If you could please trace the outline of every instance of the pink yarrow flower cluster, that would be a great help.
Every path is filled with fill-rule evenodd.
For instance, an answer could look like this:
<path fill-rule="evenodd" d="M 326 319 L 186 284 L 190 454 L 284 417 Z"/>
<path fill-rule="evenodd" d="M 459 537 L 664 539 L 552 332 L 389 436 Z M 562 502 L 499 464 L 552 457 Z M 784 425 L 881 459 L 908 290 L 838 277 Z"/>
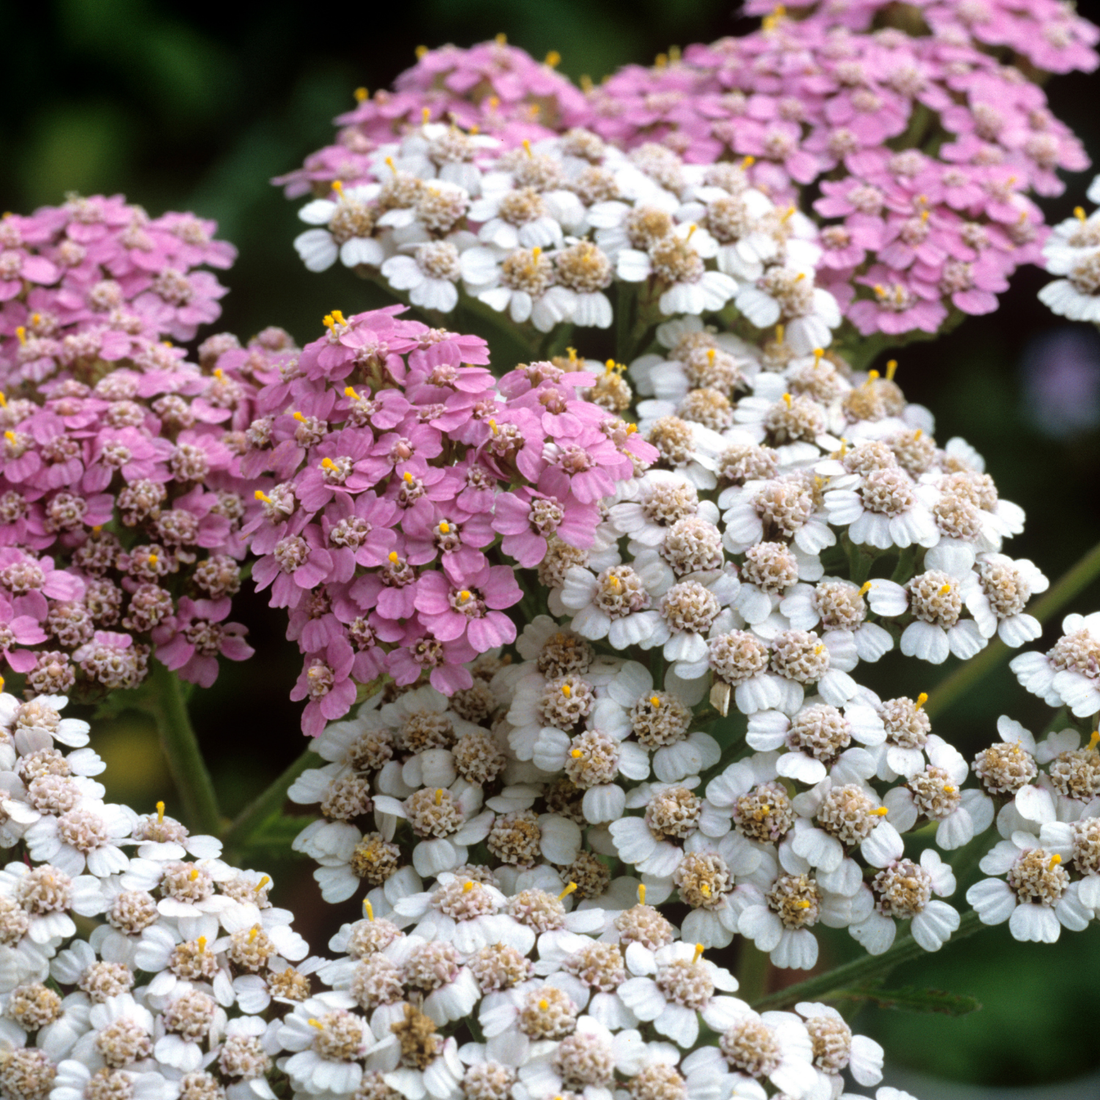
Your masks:
<path fill-rule="evenodd" d="M 75 377 L 86 381 L 95 368 L 157 354 L 161 340 L 190 341 L 199 325 L 213 322 L 220 314 L 219 300 L 227 291 L 205 267 L 228 268 L 237 254 L 229 243 L 213 239 L 215 224 L 189 213 L 168 213 L 153 219 L 140 207 L 126 203 L 122 196 L 73 197 L 60 207 L 44 207 L 29 216 L 7 214 L 0 222 L 0 385 L 9 389 L 18 382 Z"/>
<path fill-rule="evenodd" d="M 140 288 L 144 279 L 204 262 L 226 265 L 233 257 L 232 247 L 212 240 L 213 225 L 180 213 L 154 220 L 119 199 L 70 200 L 63 208 L 43 208 L 27 219 L 12 215 L 0 225 L 10 244 L 19 236 L 29 257 L 21 284 L 2 306 L 8 326 L 0 338 L 0 361 L 9 367 L 0 402 L 0 645 L 7 668 L 26 675 L 28 690 L 53 693 L 133 687 L 146 676 L 150 654 L 186 679 L 208 687 L 217 677 L 219 656 L 239 661 L 251 655 L 243 625 L 227 621 L 240 581 L 242 498 L 240 460 L 258 386 L 275 379 L 294 346 L 285 331 L 268 328 L 245 347 L 227 333 L 210 337 L 198 347 L 198 364 L 185 361 L 185 352 L 155 339 L 193 329 L 200 316 L 164 313 Z M 100 299 L 123 303 L 104 314 L 86 305 Z M 45 284 L 47 264 L 53 264 L 52 285 Z"/>
<path fill-rule="evenodd" d="M 427 118 L 446 118 L 482 134 L 501 151 L 581 127 L 623 151 L 663 146 L 689 164 L 739 163 L 744 183 L 780 202 L 796 201 L 800 187 L 821 185 L 814 209 L 823 226 L 816 284 L 837 299 L 848 320 L 862 335 L 936 331 L 953 315 L 990 313 L 1016 266 L 1037 260 L 1046 232 L 1041 213 L 1028 194 L 1059 195 L 1058 169 L 1081 171 L 1089 163 L 1079 140 L 1053 115 L 1039 86 L 989 51 L 1008 46 L 1032 66 L 1054 72 L 1095 68 L 1097 29 L 1052 1 L 1021 11 L 1002 3 L 921 4 L 932 34 L 914 35 L 910 24 L 869 30 L 884 5 L 876 1 L 845 6 L 801 5 L 792 16 L 777 8 L 754 34 L 691 47 L 650 67 L 630 66 L 582 95 L 551 70 L 502 42 L 424 52 L 391 93 L 379 93 L 342 118 L 339 144 L 314 155 L 303 169 L 282 179 L 289 195 L 329 195 L 332 180 L 368 180 L 394 139 L 410 134 Z M 426 173 L 456 184 L 468 185 L 479 150 L 447 135 L 441 123 L 439 135 L 423 143 Z M 533 123 L 532 98 L 551 105 Z"/>
<path fill-rule="evenodd" d="M 513 569 L 538 565 L 552 535 L 578 546 L 592 545 L 600 517 L 598 501 L 657 453 L 626 425 L 578 395 L 596 379 L 584 371 L 567 372 L 545 361 L 516 369 L 497 383 L 488 369 L 485 342 L 399 318 L 400 306 L 344 318 L 338 311 L 326 318 L 327 334 L 305 347 L 294 369 L 260 392 L 241 471 L 247 477 L 264 476 L 242 531 L 258 556 L 252 577 L 290 617 L 290 634 L 304 655 L 303 671 L 291 698 L 308 698 L 302 726 L 310 736 L 349 711 L 357 686 L 387 673 L 401 686 L 425 677 L 446 694 L 471 686 L 471 673 L 461 666 L 477 655 L 515 640 L 516 628 L 506 611 L 522 598 Z"/>
<path fill-rule="evenodd" d="M 357 107 L 334 120 L 340 128 L 335 143 L 311 154 L 302 167 L 275 180 L 291 199 L 311 192 L 326 197 L 331 180 L 366 177 L 375 157 L 371 155 L 379 146 L 400 138 L 408 130 L 429 121 L 452 123 L 464 129 L 476 128 L 501 141 L 506 148 L 518 147 L 525 141 L 537 142 L 579 123 L 588 110 L 583 92 L 554 70 L 561 58 L 552 51 L 542 64 L 498 35 L 495 39 L 466 49 L 450 45 L 433 50 L 419 48 L 416 64 L 397 79 L 394 92 L 383 89 L 369 97 L 363 89 L 356 91 Z M 442 142 L 430 153 L 440 167 L 455 153 Z"/>

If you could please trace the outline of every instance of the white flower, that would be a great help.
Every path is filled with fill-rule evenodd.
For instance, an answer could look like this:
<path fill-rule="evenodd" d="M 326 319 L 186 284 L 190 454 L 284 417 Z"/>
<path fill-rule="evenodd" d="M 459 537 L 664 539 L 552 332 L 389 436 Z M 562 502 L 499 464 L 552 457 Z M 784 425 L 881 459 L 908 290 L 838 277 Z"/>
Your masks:
<path fill-rule="evenodd" d="M 873 579 L 867 599 L 874 612 L 885 617 L 898 617 L 908 611 L 915 617 L 901 634 L 900 649 L 905 656 L 914 656 L 933 664 L 942 664 L 952 652 L 961 659 L 968 659 L 984 648 L 988 640 L 974 620 L 961 618 L 962 609 L 978 586 L 978 577 L 971 572 L 960 578 L 938 570 L 929 570 L 910 580 L 904 587 L 892 581 L 881 579 Z"/>
<path fill-rule="evenodd" d="M 639 1020 L 650 1022 L 660 1034 L 668 1036 L 685 1051 L 694 1046 L 698 1036 L 700 1015 L 710 1029 L 720 1032 L 732 1024 L 735 1016 L 747 1010 L 748 1006 L 740 999 L 715 994 L 716 989 L 732 994 L 739 985 L 729 971 L 704 958 L 701 948 L 682 942 L 670 944 L 653 951 L 636 942 L 627 947 L 625 956 L 628 968 L 633 975 L 618 988 L 618 995 Z"/>
<path fill-rule="evenodd" d="M 375 800 L 376 809 L 407 820 L 420 839 L 412 851 L 413 866 L 420 875 L 433 876 L 443 871 L 452 870 L 467 860 L 469 845 L 484 840 L 492 825 L 494 815 L 491 810 L 478 814 L 483 798 L 482 789 L 460 778 L 451 788 L 423 788 L 403 801 L 387 796 L 378 796 Z"/>
<path fill-rule="evenodd" d="M 1023 612 L 1023 608 L 1032 595 L 1045 591 L 1049 586 L 1049 579 L 1029 560 L 1013 560 L 1001 554 L 986 553 L 978 555 L 976 568 L 979 585 L 972 588 L 966 600 L 967 606 L 984 635 L 991 638 L 994 633 L 1007 645 L 1014 648 L 1038 639 L 1043 631 L 1036 617 Z"/>
<path fill-rule="evenodd" d="M 830 650 L 832 666 L 844 668 L 838 661 L 839 651 L 853 647 L 858 660 L 874 662 L 893 648 L 893 637 L 878 624 L 867 621 L 865 597 L 873 582 L 867 582 L 861 587 L 841 578 L 825 576 L 815 585 L 799 584 L 788 590 L 779 605 L 779 610 L 787 619 L 792 629 L 816 631 Z"/>
<path fill-rule="evenodd" d="M 925 751 L 930 762 L 925 769 L 910 776 L 905 784 L 889 790 L 882 800 L 889 810 L 889 818 L 894 827 L 903 834 L 912 829 L 918 819 L 937 821 L 936 842 L 941 849 L 952 850 L 961 847 L 992 824 L 993 814 L 992 802 L 982 791 L 973 789 L 960 790 L 969 770 L 960 752 L 935 734 L 928 736 Z"/>
<path fill-rule="evenodd" d="M 76 1043 L 72 1051 L 72 1058 L 94 1071 L 105 1066 L 103 1045 L 99 1042 L 100 1034 L 108 1029 L 115 1030 L 120 1023 L 125 1021 L 121 1030 L 126 1037 L 126 1043 L 135 1053 L 134 1061 L 147 1059 L 152 1048 L 155 1026 L 154 1015 L 128 992 L 107 998 L 104 1002 L 91 1006 L 88 1018 L 88 1028 Z"/>
<path fill-rule="evenodd" d="M 858 488 L 827 488 L 824 495 L 824 505 L 832 525 L 848 527 L 848 535 L 853 542 L 884 550 L 914 546 L 934 547 L 941 536 L 929 511 L 936 497 L 935 490 L 917 483 L 900 467 L 871 470 L 862 478 Z"/>
<path fill-rule="evenodd" d="M 795 1006 L 798 1013 L 805 1019 L 807 1028 L 815 1042 L 815 1051 L 820 1043 L 822 1053 L 815 1058 L 814 1063 L 822 1082 L 829 1091 L 834 1093 L 840 1084 L 843 1071 L 847 1069 L 858 1084 L 866 1086 L 875 1084 L 882 1079 L 884 1052 L 880 1044 L 864 1036 L 854 1035 L 836 1008 L 819 1003 L 801 1002 Z"/>
<path fill-rule="evenodd" d="M 950 896 L 956 888 L 956 880 L 950 866 L 932 849 L 924 849 L 918 863 L 904 858 L 904 845 L 896 831 L 880 834 L 877 829 L 862 851 L 870 866 L 880 868 L 871 883 L 876 908 L 865 919 L 850 926 L 849 933 L 872 955 L 882 954 L 891 946 L 897 933 L 894 918 L 910 921 L 910 930 L 917 943 L 926 951 L 937 951 L 958 927 L 961 920 L 956 910 L 945 902 L 932 899 L 932 894 L 942 897 Z"/>
<path fill-rule="evenodd" d="M 722 1035 L 717 1047 L 707 1046 L 693 1053 L 690 1059 L 694 1068 L 702 1070 L 704 1066 L 714 1073 L 729 1071 L 742 1080 L 760 1078 L 768 1079 L 778 1091 L 793 1097 L 804 1097 L 813 1089 L 818 1079 L 813 1064 L 813 1044 L 802 1020 L 792 1013 L 778 1012 L 755 1013 L 750 1011 L 742 1014 Z M 763 1060 L 758 1056 L 762 1045 L 775 1054 Z"/>
<path fill-rule="evenodd" d="M 277 1033 L 281 1046 L 292 1054 L 278 1060 L 279 1067 L 287 1073 L 294 1088 L 312 1094 L 352 1094 L 358 1086 L 363 1072 L 362 1057 L 377 1046 L 367 1022 L 347 1009 L 354 1003 L 346 993 L 322 993 L 296 1006 L 285 1018 Z"/>
<path fill-rule="evenodd" d="M 50 863 L 71 875 L 77 875 L 86 869 L 99 877 L 122 873 L 128 868 L 130 860 L 116 843 L 127 838 L 131 831 L 131 818 L 122 807 L 87 798 L 59 817 L 45 816 L 27 829 L 24 838 L 33 859 Z"/>
<path fill-rule="evenodd" d="M 573 613 L 571 628 L 583 637 L 596 640 L 606 637 L 616 651 L 643 640 L 659 621 L 659 613 L 651 608 L 652 596 L 656 594 L 664 572 L 659 564 L 652 562 L 649 571 L 636 570 L 626 565 L 612 566 L 597 574 L 581 566 L 572 566 L 566 574 L 561 596 L 562 604 Z"/>
<path fill-rule="evenodd" d="M 472 233 L 452 234 L 451 239 L 401 246 L 413 251 L 413 255 L 398 255 L 386 260 L 381 267 L 382 274 L 394 289 L 408 291 L 410 303 L 424 308 L 448 312 L 454 309 L 458 301 L 457 281 L 462 280 L 473 292 L 496 279 L 496 258 L 490 250 L 476 247 Z"/>
<path fill-rule="evenodd" d="M 1007 919 L 1013 937 L 1021 941 L 1056 942 L 1063 926 L 1072 931 L 1084 930 L 1094 914 L 1080 899 L 1081 882 L 1070 882 L 1059 855 L 1050 853 L 1038 846 L 1037 838 L 1021 831 L 1009 841 L 1000 841 L 981 861 L 979 866 L 987 874 L 1007 877 L 984 879 L 970 887 L 965 898 L 977 912 L 982 923 L 989 925 L 1001 924 Z"/>
<path fill-rule="evenodd" d="M 1053 312 L 1070 320 L 1096 323 L 1100 320 L 1100 247 L 1083 254 L 1066 254 L 1048 259 L 1048 271 L 1066 276 L 1045 285 L 1037 296 Z"/>
<path fill-rule="evenodd" d="M 339 258 L 345 267 L 353 268 L 360 265 L 380 266 L 388 253 L 382 242 L 373 237 L 374 219 L 371 203 L 381 188 L 376 184 L 360 185 L 346 190 L 337 184 L 334 188 L 337 194 L 336 200 L 318 199 L 306 204 L 299 212 L 299 217 L 308 224 L 325 227 L 305 231 L 295 238 L 293 245 L 309 271 L 318 272 L 326 270 Z M 338 223 L 334 231 L 333 221 Z"/>
<path fill-rule="evenodd" d="M 128 1095 L 134 1100 L 171 1100 L 178 1095 L 178 1089 L 174 1083 L 167 1080 L 161 1073 L 143 1067 L 139 1069 L 114 1069 L 111 1074 L 112 1082 L 116 1078 L 125 1083 Z M 95 1070 L 84 1062 L 72 1059 L 65 1059 L 58 1064 L 50 1095 L 53 1100 L 85 1100 Z"/>
<path fill-rule="evenodd" d="M 805 784 L 818 784 L 830 773 L 836 783 L 858 782 L 874 774 L 874 757 L 865 749 L 850 747 L 853 740 L 864 746 L 878 746 L 886 737 L 882 719 L 870 705 L 856 700 L 839 709 L 814 696 L 790 717 L 778 710 L 760 711 L 750 716 L 746 742 L 753 748 L 763 752 L 777 751 L 781 753 L 776 764 L 777 774 Z"/>

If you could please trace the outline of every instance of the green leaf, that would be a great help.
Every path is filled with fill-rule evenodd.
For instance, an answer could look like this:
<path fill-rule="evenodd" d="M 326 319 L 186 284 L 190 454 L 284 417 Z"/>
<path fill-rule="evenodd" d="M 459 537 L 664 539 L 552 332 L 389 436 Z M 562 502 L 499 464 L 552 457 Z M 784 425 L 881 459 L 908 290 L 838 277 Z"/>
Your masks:
<path fill-rule="evenodd" d="M 276 814 L 261 824 L 242 846 L 236 851 L 252 856 L 262 853 L 286 857 L 291 850 L 292 841 L 316 818 L 305 815 L 287 816 Z"/>
<path fill-rule="evenodd" d="M 884 990 L 872 987 L 865 987 L 860 989 L 839 991 L 831 999 L 869 1002 L 880 1008 L 919 1013 L 938 1013 L 950 1016 L 962 1016 L 981 1009 L 982 1005 L 972 996 L 940 990 L 905 987 L 895 990 Z"/>

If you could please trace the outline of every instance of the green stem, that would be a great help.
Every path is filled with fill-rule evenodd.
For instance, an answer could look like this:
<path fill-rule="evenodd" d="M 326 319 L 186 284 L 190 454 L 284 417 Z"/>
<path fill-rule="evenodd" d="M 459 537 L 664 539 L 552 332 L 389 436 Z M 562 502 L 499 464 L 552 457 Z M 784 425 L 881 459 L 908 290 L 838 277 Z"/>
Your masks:
<path fill-rule="evenodd" d="M 294 782 L 311 764 L 320 765 L 320 758 L 311 750 L 307 749 L 270 785 L 253 800 L 236 818 L 221 835 L 226 853 L 235 853 L 243 851 L 257 832 L 275 815 L 281 810 L 289 789 Z"/>
<path fill-rule="evenodd" d="M 189 826 L 196 832 L 217 835 L 220 827 L 220 818 L 215 791 L 187 711 L 179 678 L 157 660 L 150 663 L 147 692 L 144 702 L 156 723 L 162 751 L 183 804 L 183 812 Z"/>
<path fill-rule="evenodd" d="M 890 949 L 881 955 L 861 957 L 819 976 L 803 981 L 762 998 L 751 1005 L 757 1011 L 788 1008 L 801 1001 L 827 1000 L 843 992 L 848 993 L 872 979 L 884 977 L 897 966 L 927 954 L 908 933 L 898 939 Z M 967 937 L 982 927 L 976 911 L 971 910 L 963 915 L 958 930 L 952 935 L 951 943 Z"/>
<path fill-rule="evenodd" d="M 1010 655 L 1011 651 L 1000 639 L 995 639 L 978 655 L 960 666 L 931 691 L 925 708 L 931 717 L 946 710 L 958 699 L 963 696 Z M 1100 575 L 1100 542 L 1073 565 L 1029 611 L 1041 624 L 1072 600 Z"/>

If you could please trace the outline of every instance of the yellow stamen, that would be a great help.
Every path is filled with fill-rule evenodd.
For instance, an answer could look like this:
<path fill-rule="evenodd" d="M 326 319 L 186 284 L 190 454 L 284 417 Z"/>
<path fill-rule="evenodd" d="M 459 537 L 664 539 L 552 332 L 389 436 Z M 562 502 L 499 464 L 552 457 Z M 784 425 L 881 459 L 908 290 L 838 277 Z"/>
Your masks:
<path fill-rule="evenodd" d="M 461 590 L 458 594 L 459 603 L 463 604 L 467 602 L 471 599 L 471 595 L 470 591 L 466 590 Z"/>
<path fill-rule="evenodd" d="M 545 999 L 539 999 L 538 1006 L 541 1011 L 547 1011 L 549 1007 L 549 1002 Z"/>
<path fill-rule="evenodd" d="M 341 180 L 334 180 L 331 185 L 331 189 L 335 192 L 343 199 L 344 186 Z"/>
<path fill-rule="evenodd" d="M 698 227 L 696 223 L 691 223 L 687 234 L 685 238 L 685 242 L 690 240 L 691 237 L 696 231 Z"/>
<path fill-rule="evenodd" d="M 148 554 L 148 560 L 149 564 L 154 566 L 158 564 L 159 560 L 158 554 L 153 553 Z"/>
<path fill-rule="evenodd" d="M 645 884 L 639 884 L 638 889 L 638 896 L 639 904 L 643 905 L 645 904 L 646 888 Z"/>
<path fill-rule="evenodd" d="M 374 917 L 372 903 L 368 900 L 364 899 L 363 906 L 367 919 L 373 921 Z"/>
<path fill-rule="evenodd" d="M 331 315 L 337 325 L 344 326 L 346 327 L 347 323 L 341 310 L 333 310 Z"/>
<path fill-rule="evenodd" d="M 803 899 L 794 903 L 795 908 L 803 910 L 810 908 L 812 904 L 809 900 Z"/>
<path fill-rule="evenodd" d="M 660 53 L 656 55 L 654 64 L 657 69 L 662 69 L 666 67 L 668 63 L 668 56 L 664 53 Z"/>
<path fill-rule="evenodd" d="M 425 125 L 430 121 L 431 112 L 429 107 L 426 106 L 422 108 L 422 124 Z"/>
<path fill-rule="evenodd" d="M 940 596 L 947 595 L 951 590 L 951 585 L 945 583 L 939 591 Z"/>
<path fill-rule="evenodd" d="M 916 709 L 918 710 L 922 709 L 927 702 L 929 697 L 927 693 L 922 692 L 918 696 L 916 703 Z"/>
<path fill-rule="evenodd" d="M 157 818 L 158 824 L 163 823 L 165 808 L 165 803 L 159 800 L 156 804 Z"/>
<path fill-rule="evenodd" d="M 572 880 L 558 896 L 558 900 L 562 900 L 578 889 L 578 884 Z"/>
<path fill-rule="evenodd" d="M 16 327 L 16 334 L 20 344 L 25 346 L 27 342 L 26 337 L 26 327 L 21 325 Z"/>
<path fill-rule="evenodd" d="M 474 887 L 475 883 L 471 880 L 464 883 L 462 889 L 462 893 L 468 893 L 472 891 Z"/>
<path fill-rule="evenodd" d="M 296 411 L 292 414 L 294 419 L 300 422 L 305 422 L 305 417 L 300 411 Z"/>
<path fill-rule="evenodd" d="M 957 788 L 952 785 L 944 785 L 943 789 L 944 793 L 948 794 L 952 794 L 956 792 Z"/>
<path fill-rule="evenodd" d="M 618 577 L 612 574 L 608 579 L 610 585 L 617 591 L 621 587 L 621 583 Z"/>
<path fill-rule="evenodd" d="M 533 158 L 533 153 L 529 139 L 524 139 L 522 142 L 522 146 L 525 152 L 528 156 Z"/>
<path fill-rule="evenodd" d="M 441 521 L 439 525 L 439 530 L 440 534 L 445 535 L 449 534 L 451 529 L 449 524 L 445 521 Z"/>
<path fill-rule="evenodd" d="M 415 55 L 417 60 L 421 60 L 430 51 L 426 45 L 418 45 L 415 49 Z"/>
<path fill-rule="evenodd" d="M 888 291 L 880 284 L 875 284 L 873 288 L 874 292 L 880 299 L 888 297 Z"/>
<path fill-rule="evenodd" d="M 319 1030 L 324 1030 L 324 1025 L 318 1020 L 314 1018 L 311 1018 L 307 1021 L 309 1025 L 314 1027 Z"/>
<path fill-rule="evenodd" d="M 661 701 L 659 696 L 653 695 L 650 699 L 650 703 L 655 709 L 659 709 L 661 705 Z"/>
<path fill-rule="evenodd" d="M 565 698 L 571 698 L 572 692 L 571 685 L 565 682 L 561 687 L 561 692 Z"/>
<path fill-rule="evenodd" d="M 385 158 L 385 164 L 390 168 L 391 172 L 394 176 L 398 176 L 398 171 L 396 168 L 395 163 L 391 155 Z"/>
<path fill-rule="evenodd" d="M 819 643 L 819 644 L 815 646 L 813 651 L 815 655 L 819 656 L 826 652 L 826 648 L 823 643 Z"/>
<path fill-rule="evenodd" d="M 570 754 L 573 759 L 579 759 L 583 756 L 583 752 L 579 748 L 575 748 L 571 750 Z"/>
<path fill-rule="evenodd" d="M 403 476 L 406 483 L 411 485 L 415 480 L 413 476 L 410 472 L 406 471 Z"/>
<path fill-rule="evenodd" d="M 17 442 L 17 437 L 14 431 L 9 429 L 4 431 L 4 437 L 9 443 L 14 444 Z"/>
<path fill-rule="evenodd" d="M 441 787 L 436 790 L 434 802 L 436 806 L 440 806 L 442 802 L 443 798 L 444 791 Z"/>
<path fill-rule="evenodd" d="M 861 587 L 859 591 L 859 596 L 861 597 L 865 595 L 872 587 L 872 582 L 867 580 Z"/>
<path fill-rule="evenodd" d="M 256 490 L 254 494 L 254 498 L 259 501 L 269 504 L 273 503 L 272 502 L 271 498 L 261 490 Z"/>
<path fill-rule="evenodd" d="M 775 342 L 781 345 L 784 343 L 785 326 L 779 323 L 776 327 Z"/>
<path fill-rule="evenodd" d="M 710 885 L 704 882 L 700 884 L 699 889 L 703 896 L 707 898 L 711 897 L 711 890 Z"/>
<path fill-rule="evenodd" d="M 501 32 L 495 35 L 495 41 L 498 46 L 503 46 L 507 44 L 507 37 L 505 33 Z"/>
<path fill-rule="evenodd" d="M 898 364 L 896 359 L 890 359 L 886 365 L 886 379 L 892 381 L 897 371 Z"/>
<path fill-rule="evenodd" d="M 1085 210 L 1080 206 L 1075 207 L 1073 212 L 1075 217 L 1083 223 L 1087 220 Z"/>
<path fill-rule="evenodd" d="M 0 392 L 0 408 L 3 408 L 7 406 L 6 398 L 2 392 Z"/>
<path fill-rule="evenodd" d="M 814 362 L 814 368 L 816 369 L 820 364 L 820 362 L 824 355 L 824 348 L 816 348 L 813 350 Z"/>
<path fill-rule="evenodd" d="M 353 94 L 356 101 L 361 103 L 369 98 L 369 93 L 367 88 L 362 86 L 355 89 Z"/>
<path fill-rule="evenodd" d="M 746 155 L 743 159 L 741 165 L 742 170 L 746 170 L 752 166 L 755 162 L 755 157 L 751 155 Z"/>
<path fill-rule="evenodd" d="M 391 551 L 388 556 L 388 560 L 389 560 L 391 564 L 396 566 L 400 560 L 399 556 L 396 551 Z"/>
<path fill-rule="evenodd" d="M 870 814 L 874 816 L 886 816 L 888 813 L 888 807 L 882 806 L 874 810 L 870 811 Z"/>
<path fill-rule="evenodd" d="M 1054 868 L 1062 862 L 1062 857 L 1058 854 L 1053 854 L 1048 864 L 1048 870 L 1052 871 Z"/>
<path fill-rule="evenodd" d="M 257 885 L 253 889 L 256 894 L 260 892 L 272 881 L 268 875 L 263 875 Z"/>
<path fill-rule="evenodd" d="M 207 940 L 206 936 L 201 936 L 195 941 L 199 952 L 201 953 L 205 951 Z"/>
<path fill-rule="evenodd" d="M 1093 732 L 1090 737 L 1090 741 L 1087 747 L 1088 751 L 1096 751 L 1098 743 L 1100 740 L 1100 730 Z"/>
<path fill-rule="evenodd" d="M 561 56 L 559 52 L 555 50 L 550 50 L 547 54 L 543 63 L 552 68 L 556 68 L 561 63 Z"/>
<path fill-rule="evenodd" d="M 329 457 L 325 457 L 321 463 L 322 468 L 328 470 L 332 470 L 337 468 L 333 460 Z"/>
<path fill-rule="evenodd" d="M 252 943 L 260 933 L 262 927 L 258 924 L 254 924 L 250 930 L 249 935 L 249 942 Z"/>
<path fill-rule="evenodd" d="M 783 400 L 789 409 L 792 405 L 792 395 L 788 392 L 783 394 Z"/>
<path fill-rule="evenodd" d="M 704 945 L 700 943 L 696 943 L 694 951 L 693 963 L 697 963 L 704 951 Z"/>
<path fill-rule="evenodd" d="M 193 867 L 190 872 L 189 877 L 190 881 L 194 882 L 199 876 L 199 871 L 197 867 Z"/>
<path fill-rule="evenodd" d="M 867 380 L 865 384 L 869 385 L 876 381 L 881 377 L 879 372 L 873 369 L 868 372 Z"/>

